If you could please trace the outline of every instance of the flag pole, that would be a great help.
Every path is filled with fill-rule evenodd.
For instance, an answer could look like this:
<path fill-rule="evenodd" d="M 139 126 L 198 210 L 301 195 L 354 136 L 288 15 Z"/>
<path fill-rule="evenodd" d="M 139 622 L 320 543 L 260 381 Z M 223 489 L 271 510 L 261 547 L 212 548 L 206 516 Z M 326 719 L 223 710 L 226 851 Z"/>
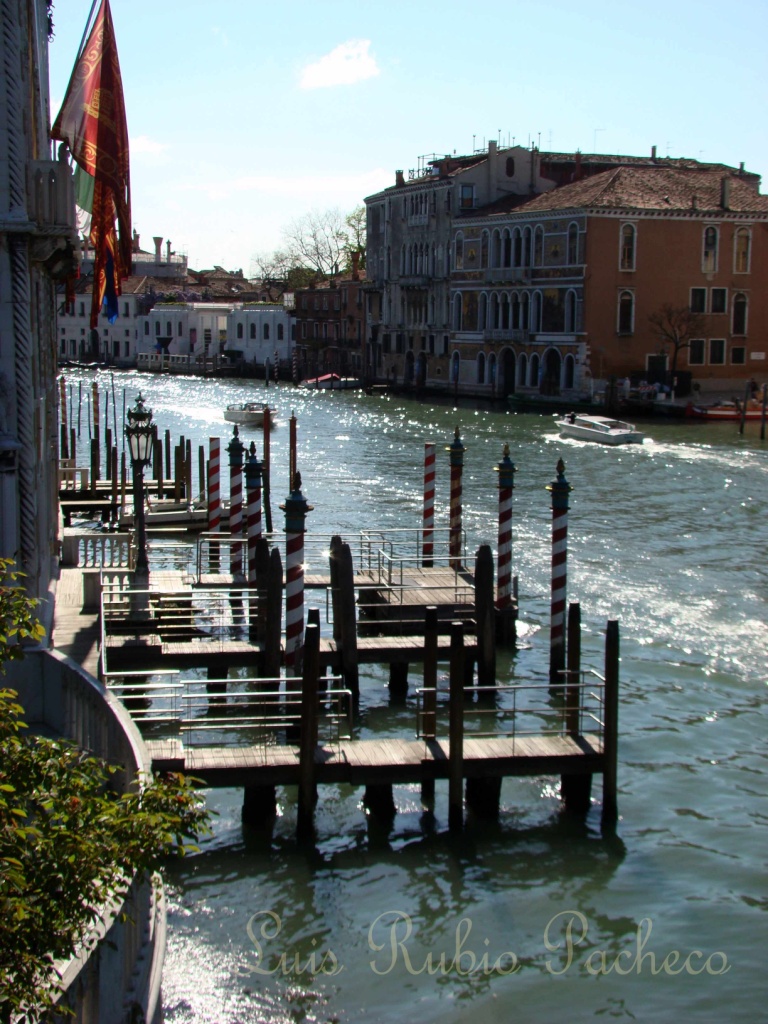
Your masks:
<path fill-rule="evenodd" d="M 85 43 L 89 33 L 89 29 L 96 7 L 100 0 L 93 0 L 89 15 L 86 23 L 85 28 L 77 54 L 75 65 L 82 55 Z"/>

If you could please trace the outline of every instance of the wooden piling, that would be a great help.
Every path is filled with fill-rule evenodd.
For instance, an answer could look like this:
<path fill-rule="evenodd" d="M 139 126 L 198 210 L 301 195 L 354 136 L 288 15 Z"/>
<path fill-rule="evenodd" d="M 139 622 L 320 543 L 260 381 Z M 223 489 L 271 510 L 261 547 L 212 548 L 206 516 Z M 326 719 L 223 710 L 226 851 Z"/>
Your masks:
<path fill-rule="evenodd" d="M 466 798 L 467 806 L 477 818 L 489 820 L 498 820 L 500 803 L 501 784 L 502 780 L 500 776 L 484 777 L 470 778 L 466 779 Z"/>
<path fill-rule="evenodd" d="M 429 606 L 425 609 L 422 713 L 421 733 L 425 741 L 434 740 L 436 736 L 437 686 L 438 619 L 438 610 L 436 606 Z M 423 801 L 430 802 L 434 800 L 435 792 L 435 780 L 424 778 L 421 783 L 421 796 Z"/>
<path fill-rule="evenodd" d="M 174 498 L 174 502 L 180 502 L 181 498 L 181 482 L 182 464 L 181 449 L 179 445 L 174 446 L 174 469 L 173 476 Z"/>
<path fill-rule="evenodd" d="M 580 603 L 574 602 L 569 605 L 567 629 L 567 684 L 565 692 L 566 702 L 565 718 L 567 731 L 570 736 L 578 737 L 580 727 L 581 689 L 581 624 Z"/>
<path fill-rule="evenodd" d="M 349 545 L 343 542 L 337 550 L 337 564 L 339 600 L 339 610 L 341 621 L 341 663 L 344 685 L 355 694 L 359 693 L 359 672 L 357 638 L 357 627 L 353 561 Z"/>
<path fill-rule="evenodd" d="M 482 545 L 476 553 L 475 568 L 475 612 L 477 636 L 477 680 L 479 688 L 494 686 L 496 681 L 495 618 L 494 601 L 494 573 L 493 556 L 489 545 Z"/>
<path fill-rule="evenodd" d="M 93 496 L 97 497 L 97 484 L 100 478 L 100 455 L 98 437 L 93 437 L 90 443 L 90 470 L 91 488 Z"/>
<path fill-rule="evenodd" d="M 266 532 L 271 534 L 273 530 L 271 506 L 271 476 L 270 453 L 271 411 L 266 404 L 264 410 L 263 428 L 264 438 L 264 449 L 262 469 L 262 498 Z M 292 478 L 289 482 L 289 487 L 292 487 Z"/>
<path fill-rule="evenodd" d="M 318 738 L 318 720 L 319 714 L 318 695 L 320 623 L 308 622 L 305 630 L 301 704 L 301 721 L 299 761 L 300 779 L 299 783 L 297 831 L 300 838 L 311 835 L 313 812 L 317 797 L 315 778 L 315 754 Z"/>
<path fill-rule="evenodd" d="M 464 715 L 464 635 L 463 623 L 457 621 L 451 623 L 450 638 L 449 723 L 449 830 L 460 831 L 463 826 L 463 737 Z"/>
<path fill-rule="evenodd" d="M 193 498 L 192 481 L 192 461 L 191 440 L 187 439 L 184 454 L 184 493 L 186 502 L 192 502 Z"/>
<path fill-rule="evenodd" d="M 276 787 L 272 785 L 265 785 L 252 785 L 244 787 L 244 797 L 242 811 L 242 824 L 255 828 L 270 827 L 276 815 Z"/>
<path fill-rule="evenodd" d="M 333 638 L 337 644 L 342 644 L 342 619 L 338 568 L 339 562 L 339 550 L 343 542 L 339 535 L 332 535 L 329 547 L 329 582 L 331 595 L 332 629 Z"/>
<path fill-rule="evenodd" d="M 292 412 L 289 422 L 289 481 L 293 481 L 297 470 L 297 422 L 295 412 Z"/>
<path fill-rule="evenodd" d="M 277 677 L 280 671 L 283 582 L 283 568 L 279 549 L 276 547 L 270 550 L 266 600 L 266 634 L 264 638 L 264 648 L 262 662 L 262 675 L 267 678 Z"/>
<path fill-rule="evenodd" d="M 111 461 L 112 439 L 112 432 L 111 428 L 107 426 L 105 429 L 105 478 L 109 481 L 111 478 Z"/>
<path fill-rule="evenodd" d="M 70 457 L 76 462 L 77 447 L 76 444 L 76 432 L 74 427 L 70 426 L 70 440 L 69 449 Z"/>
<path fill-rule="evenodd" d="M 158 500 L 163 499 L 163 463 L 162 440 L 159 438 L 155 438 L 153 444 L 153 467 L 156 484 L 156 491 Z"/>
<path fill-rule="evenodd" d="M 113 506 L 115 519 L 117 519 L 117 512 L 119 492 L 118 463 L 118 450 L 116 444 L 111 451 L 111 495 Z"/>
<path fill-rule="evenodd" d="M 614 825 L 618 818 L 617 803 L 618 710 L 619 674 L 620 646 L 619 641 L 619 624 L 617 620 L 608 620 L 606 632 L 605 665 L 604 728 L 603 743 L 604 760 L 602 824 L 608 826 Z"/>
<path fill-rule="evenodd" d="M 206 500 L 206 462 L 204 445 L 198 445 L 198 464 L 199 486 L 199 498 L 202 503 Z"/>
<path fill-rule="evenodd" d="M 166 429 L 164 436 L 165 458 L 165 479 L 171 479 L 173 474 L 172 472 L 171 453 L 171 434 L 169 429 Z"/>
<path fill-rule="evenodd" d="M 65 423 L 60 423 L 60 458 L 65 459 L 69 458 L 68 445 L 67 428 Z"/>
<path fill-rule="evenodd" d="M 363 802 L 368 812 L 384 825 L 391 824 L 396 815 L 396 807 L 394 801 L 392 784 L 384 783 L 368 783 L 365 788 Z"/>

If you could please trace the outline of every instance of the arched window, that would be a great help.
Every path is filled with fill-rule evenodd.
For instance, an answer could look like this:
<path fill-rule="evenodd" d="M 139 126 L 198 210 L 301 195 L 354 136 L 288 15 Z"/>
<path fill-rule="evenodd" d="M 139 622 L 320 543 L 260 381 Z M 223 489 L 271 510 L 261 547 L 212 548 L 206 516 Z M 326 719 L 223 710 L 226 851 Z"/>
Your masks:
<path fill-rule="evenodd" d="M 243 325 L 241 322 L 237 324 L 237 328 L 236 335 L 238 339 L 242 339 L 244 334 Z"/>
<path fill-rule="evenodd" d="M 166 337 L 172 337 L 172 325 L 170 321 L 169 320 L 166 324 Z"/>
<path fill-rule="evenodd" d="M 538 354 L 534 353 L 530 358 L 529 367 L 529 385 L 532 387 L 537 387 L 539 383 L 539 370 L 540 360 Z"/>
<path fill-rule="evenodd" d="M 144 334 L 147 335 L 149 334 L 149 322 L 147 319 L 144 323 Z"/>
<path fill-rule="evenodd" d="M 496 367 L 497 369 L 496 355 L 492 353 L 488 355 L 487 370 L 487 380 L 491 385 L 495 385 L 496 377 Z"/>
<path fill-rule="evenodd" d="M 508 268 L 512 266 L 512 241 L 509 229 L 504 229 L 502 237 L 502 246 L 503 250 L 502 257 L 502 264 L 504 268 Z"/>
<path fill-rule="evenodd" d="M 481 352 L 478 354 L 477 361 L 477 384 L 485 384 L 485 373 L 486 359 L 485 354 Z"/>
<path fill-rule="evenodd" d="M 512 293 L 511 304 L 511 325 L 513 330 L 517 330 L 521 327 L 520 316 L 521 309 L 520 308 L 520 299 L 518 293 Z"/>
<path fill-rule="evenodd" d="M 284 340 L 284 325 L 281 323 L 277 323 L 277 340 L 280 341 Z"/>
<path fill-rule="evenodd" d="M 406 248 L 404 244 L 401 246 L 400 263 L 400 274 L 403 275 L 405 274 L 406 262 Z"/>
<path fill-rule="evenodd" d="M 579 230 L 577 223 L 570 223 L 568 231 L 568 265 L 574 265 L 579 262 L 578 253 Z"/>
<path fill-rule="evenodd" d="M 268 322 L 264 322 L 263 327 L 263 340 L 268 341 L 270 338 L 270 326 Z"/>
<path fill-rule="evenodd" d="M 491 244 L 491 266 L 497 268 L 501 266 L 501 238 L 499 230 L 495 229 L 493 232 Z"/>
<path fill-rule="evenodd" d="M 750 231 L 744 227 L 736 231 L 734 242 L 734 271 L 737 273 L 749 273 L 750 269 L 750 252 L 751 244 Z"/>
<path fill-rule="evenodd" d="M 487 328 L 488 302 L 486 293 L 481 293 L 479 305 L 478 330 L 484 331 Z"/>
<path fill-rule="evenodd" d="M 525 227 L 523 234 L 523 249 L 521 266 L 528 267 L 531 265 L 531 250 L 532 236 L 530 227 Z"/>
<path fill-rule="evenodd" d="M 631 271 L 635 270 L 635 241 L 636 231 L 634 225 L 629 224 L 625 224 L 621 226 L 620 239 L 620 269 L 626 271 Z"/>
<path fill-rule="evenodd" d="M 718 232 L 715 227 L 712 226 L 705 228 L 703 238 L 702 272 L 715 272 L 717 269 L 718 257 Z"/>
<path fill-rule="evenodd" d="M 742 292 L 735 295 L 733 302 L 732 323 L 732 335 L 746 335 L 747 331 L 747 298 Z"/>
<path fill-rule="evenodd" d="M 624 291 L 620 293 L 618 303 L 618 334 L 632 334 L 634 322 L 634 296 L 632 292 L 628 291 Z"/>
<path fill-rule="evenodd" d="M 533 294 L 531 309 L 531 331 L 536 332 L 541 331 L 541 295 L 538 291 Z"/>
<path fill-rule="evenodd" d="M 528 362 L 526 353 L 522 353 L 519 357 L 517 371 L 517 378 L 520 383 L 525 386 L 527 383 L 527 372 Z"/>
<path fill-rule="evenodd" d="M 160 335 L 160 322 L 156 320 L 155 325 L 155 334 L 158 338 Z"/>
<path fill-rule="evenodd" d="M 543 229 L 539 224 L 534 231 L 534 247 L 533 266 L 541 266 L 543 263 L 543 246 L 544 234 Z"/>
<path fill-rule="evenodd" d="M 509 297 L 505 292 L 501 297 L 501 304 L 500 327 L 504 330 L 508 330 L 510 326 L 510 310 Z"/>
<path fill-rule="evenodd" d="M 498 294 L 494 293 L 491 296 L 491 329 L 498 329 L 500 325 L 500 307 Z"/>
<path fill-rule="evenodd" d="M 521 328 L 526 330 L 529 329 L 530 320 L 529 319 L 529 296 L 527 292 L 522 294 L 521 305 Z"/>
<path fill-rule="evenodd" d="M 256 330 L 256 326 L 255 322 L 251 322 L 249 326 L 249 335 L 250 339 L 255 340 L 257 336 Z"/>

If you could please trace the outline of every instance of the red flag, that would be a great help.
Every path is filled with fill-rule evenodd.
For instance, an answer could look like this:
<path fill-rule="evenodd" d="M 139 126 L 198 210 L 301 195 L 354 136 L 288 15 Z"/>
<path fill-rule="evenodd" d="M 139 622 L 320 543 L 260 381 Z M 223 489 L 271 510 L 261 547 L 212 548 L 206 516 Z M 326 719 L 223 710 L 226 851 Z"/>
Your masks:
<path fill-rule="evenodd" d="M 73 70 L 62 107 L 51 131 L 51 137 L 67 143 L 74 159 L 83 171 L 94 178 L 92 218 L 89 241 L 95 252 L 91 328 L 96 326 L 99 312 L 106 295 L 108 316 L 112 322 L 117 314 L 117 297 L 120 293 L 120 281 L 131 272 L 131 228 L 128 132 L 120 69 L 109 0 L 102 0 L 94 25 Z"/>

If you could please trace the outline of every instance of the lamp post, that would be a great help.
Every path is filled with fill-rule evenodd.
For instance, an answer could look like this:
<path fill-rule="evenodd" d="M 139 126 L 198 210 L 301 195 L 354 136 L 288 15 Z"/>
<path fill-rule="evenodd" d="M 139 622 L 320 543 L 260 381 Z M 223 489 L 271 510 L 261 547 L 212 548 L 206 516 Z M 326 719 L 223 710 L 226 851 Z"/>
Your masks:
<path fill-rule="evenodd" d="M 139 394 L 134 407 L 128 410 L 125 433 L 128 440 L 132 469 L 132 476 L 134 500 L 134 523 L 136 536 L 137 552 L 135 567 L 135 576 L 147 581 L 149 576 L 146 541 L 143 470 L 150 461 L 157 428 L 152 423 L 152 410 L 145 408 L 143 397 Z"/>

